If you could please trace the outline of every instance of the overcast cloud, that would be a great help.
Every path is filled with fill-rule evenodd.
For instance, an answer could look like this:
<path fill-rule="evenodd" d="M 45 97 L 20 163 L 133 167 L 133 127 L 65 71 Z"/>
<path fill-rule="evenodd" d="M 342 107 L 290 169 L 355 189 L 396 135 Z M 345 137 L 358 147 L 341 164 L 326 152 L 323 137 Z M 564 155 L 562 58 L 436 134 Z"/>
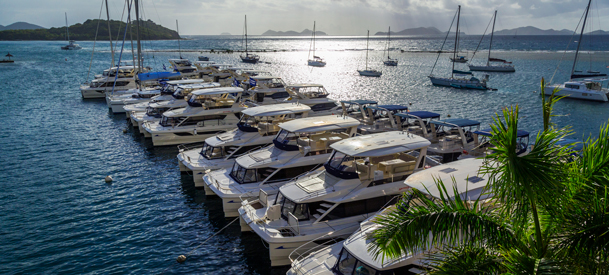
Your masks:
<path fill-rule="evenodd" d="M 175 30 L 175 19 L 179 20 L 181 35 L 201 34 L 206 35 L 227 32 L 234 34 L 242 34 L 244 14 L 248 14 L 248 33 L 254 35 L 260 34 L 269 29 L 279 31 L 312 29 L 313 20 L 317 21 L 317 29 L 332 35 L 365 35 L 367 28 L 373 33 L 379 31 L 385 31 L 389 25 L 395 32 L 406 28 L 433 26 L 443 31 L 447 30 L 458 5 L 462 5 L 462 30 L 470 34 L 482 33 L 494 10 L 498 9 L 497 29 L 507 29 L 531 25 L 544 29 L 574 29 L 578 22 L 587 4 L 586 0 L 466 0 L 460 1 L 450 0 L 274 0 L 239 1 L 230 0 L 142 0 L 144 7 L 144 17 Z M 69 24 L 82 23 L 87 19 L 98 18 L 102 0 L 54 0 L 50 1 L 34 0 L 0 0 L 0 25 L 6 25 L 19 21 L 23 21 L 46 27 L 64 27 L 64 12 L 68 13 Z M 591 11 L 593 28 L 609 30 L 609 1 L 594 0 Z M 125 1 L 108 0 L 112 19 L 120 19 Z"/>

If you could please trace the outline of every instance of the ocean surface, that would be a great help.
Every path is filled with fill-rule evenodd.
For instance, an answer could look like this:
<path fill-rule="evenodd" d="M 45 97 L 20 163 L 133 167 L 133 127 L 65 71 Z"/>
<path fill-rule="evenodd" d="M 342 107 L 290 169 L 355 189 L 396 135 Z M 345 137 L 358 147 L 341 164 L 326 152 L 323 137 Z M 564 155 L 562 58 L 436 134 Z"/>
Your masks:
<path fill-rule="evenodd" d="M 286 268 L 271 268 L 265 244 L 253 233 L 241 234 L 237 222 L 199 247 L 201 243 L 231 221 L 223 217 L 221 201 L 193 188 L 192 176 L 179 174 L 175 146 L 156 148 L 128 125 L 124 114 L 112 115 L 103 100 L 82 100 L 78 86 L 110 66 L 109 42 L 96 42 L 94 54 L 92 41 L 80 42 L 83 50 L 66 52 L 59 49 L 65 42 L 32 41 L 0 42 L 0 54 L 11 53 L 17 61 L 13 64 L 0 64 L 0 82 L 3 88 L 0 94 L 0 161 L 0 274 L 285 274 Z M 305 66 L 311 40 L 307 37 L 250 37 L 249 49 L 259 50 L 262 63 L 253 65 L 239 63 L 238 53 L 217 53 L 221 50 L 240 50 L 243 45 L 239 36 L 194 36 L 178 45 L 177 41 L 147 41 L 143 43 L 145 64 L 157 70 L 170 66 L 166 59 L 180 56 L 193 60 L 204 54 L 214 61 L 270 71 L 288 83 L 313 82 L 323 84 L 334 99 L 372 99 L 384 104 L 408 104 L 411 110 L 427 110 L 441 113 L 444 117 L 476 119 L 487 125 L 503 107 L 520 106 L 520 128 L 535 133 L 541 128 L 541 98 L 537 91 L 542 77 L 559 84 L 568 79 L 576 45 L 570 37 L 541 37 L 511 36 L 495 37 L 492 57 L 511 60 L 518 71 L 514 73 L 490 73 L 489 86 L 498 89 L 486 91 L 452 89 L 432 86 L 427 78 L 437 57 L 435 53 L 425 52 L 439 50 L 444 38 L 396 37 L 391 41 L 390 57 L 399 59 L 398 67 L 382 67 L 387 40 L 379 36 L 371 38 L 368 67 L 383 70 L 381 78 L 361 78 L 355 70 L 366 67 L 366 37 L 318 37 L 316 54 L 326 59 L 328 64 L 324 69 Z M 578 139 L 597 135 L 599 127 L 609 119 L 609 103 L 590 102 L 565 99 L 556 104 L 554 121 L 558 127 L 570 125 Z M 583 41 L 578 69 L 609 72 L 609 37 L 596 37 L 591 41 Z M 433 72 L 435 76 L 447 76 L 450 72 L 449 54 L 442 54 Z M 479 41 L 480 36 L 469 36 L 461 41 L 462 54 L 471 56 Z M 131 43 L 125 43 L 122 59 L 131 59 Z M 474 61 L 484 64 L 487 52 L 477 52 Z M 178 255 L 192 253 L 184 264 L 176 264 Z M 115 178 L 111 184 L 103 181 L 107 174 Z M 488 49 L 486 37 L 479 48 Z M 444 49 L 453 49 L 450 39 Z M 213 48 L 216 53 L 200 53 Z M 458 68 L 466 69 L 465 65 L 457 64 Z"/>

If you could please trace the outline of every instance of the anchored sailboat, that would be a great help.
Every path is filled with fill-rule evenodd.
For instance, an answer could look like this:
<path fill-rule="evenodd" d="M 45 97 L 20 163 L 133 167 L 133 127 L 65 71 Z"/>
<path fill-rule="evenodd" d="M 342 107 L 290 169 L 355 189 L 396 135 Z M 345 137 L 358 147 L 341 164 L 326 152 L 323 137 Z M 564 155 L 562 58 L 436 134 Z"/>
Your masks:
<path fill-rule="evenodd" d="M 390 28 L 389 26 L 388 32 L 387 47 L 386 52 L 387 50 L 387 60 L 384 61 L 384 65 L 389 66 L 397 66 L 398 64 L 398 63 L 397 59 L 394 59 L 390 58 L 389 54 L 390 46 Z"/>
<path fill-rule="evenodd" d="M 76 44 L 74 40 L 70 40 L 69 35 L 69 31 L 67 17 L 67 12 L 65 13 L 66 29 L 66 36 L 67 40 L 69 43 L 68 45 L 64 46 L 61 47 L 62 50 L 78 50 L 83 48 L 77 44 Z"/>
<path fill-rule="evenodd" d="M 480 71 L 501 72 L 515 72 L 515 68 L 511 63 L 503 59 L 496 58 L 492 58 L 491 55 L 492 46 L 494 30 L 497 13 L 496 10 L 492 18 L 493 22 L 493 25 L 491 33 L 489 47 L 489 51 L 486 65 L 473 65 L 469 64 L 468 66 L 471 71 Z M 497 65 L 490 62 L 503 63 Z M 481 41 L 484 36 L 483 34 Z M 476 52 L 475 50 L 474 56 Z M 473 55 L 472 58 L 473 60 Z"/>
<path fill-rule="evenodd" d="M 551 95 L 554 89 L 559 89 L 559 91 L 554 94 L 557 96 L 562 96 L 571 98 L 605 102 L 609 101 L 609 90 L 602 87 L 602 82 L 607 81 L 607 74 L 589 70 L 585 73 L 581 71 L 576 71 L 576 66 L 582 41 L 584 31 L 591 3 L 592 0 L 590 0 L 585 11 L 583 22 L 576 51 L 570 76 L 570 80 L 562 84 L 550 85 L 546 86 L 544 92 L 545 95 Z"/>
<path fill-rule="evenodd" d="M 368 62 L 368 58 L 369 42 L 369 29 L 367 33 L 367 34 L 366 61 L 366 66 L 365 70 L 358 70 L 358 73 L 362 76 L 368 76 L 379 77 L 383 74 L 381 73 L 383 72 L 372 69 L 368 69 L 368 65 L 367 67 Z"/>
<path fill-rule="evenodd" d="M 480 80 L 473 76 L 471 72 L 465 71 L 455 70 L 455 62 L 452 62 L 451 78 L 434 77 L 433 72 L 442 51 L 442 49 L 439 50 L 438 56 L 430 74 L 429 77 L 433 85 L 444 86 L 463 89 L 474 89 L 487 90 L 486 82 L 488 75 L 484 79 Z M 461 8 L 459 4 L 456 16 L 457 21 L 453 57 L 451 60 L 457 60 L 458 42 L 459 28 L 460 10 Z M 443 44 L 445 43 L 447 38 L 450 33 L 450 28 Z M 454 23 L 454 17 L 453 20 Z"/>
<path fill-rule="evenodd" d="M 247 17 L 245 14 L 245 22 L 244 26 L 245 32 L 245 55 L 240 55 L 241 60 L 246 63 L 250 63 L 254 64 L 258 62 L 259 62 L 260 57 L 257 55 L 248 53 L 247 43 L 248 45 L 247 38 Z"/>
<path fill-rule="evenodd" d="M 311 66 L 319 67 L 323 67 L 327 64 L 326 63 L 321 57 L 315 55 L 315 45 L 316 25 L 315 27 L 316 23 L 314 20 L 314 25 L 313 29 L 311 46 L 310 45 L 309 54 L 308 65 Z M 310 58 L 311 54 L 311 48 L 312 48 L 313 55 L 313 59 Z"/>

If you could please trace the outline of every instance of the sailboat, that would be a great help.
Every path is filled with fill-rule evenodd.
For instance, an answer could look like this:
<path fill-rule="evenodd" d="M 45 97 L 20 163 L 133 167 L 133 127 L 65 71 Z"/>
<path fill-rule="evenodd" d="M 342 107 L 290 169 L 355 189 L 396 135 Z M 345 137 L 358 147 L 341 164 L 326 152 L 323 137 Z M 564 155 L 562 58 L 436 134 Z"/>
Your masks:
<path fill-rule="evenodd" d="M 591 0 L 590 0 L 586 9 L 577 47 L 569 81 L 562 84 L 549 85 L 545 87 L 544 94 L 550 96 L 555 88 L 560 90 L 554 94 L 557 96 L 561 96 L 578 99 L 608 102 L 609 90 L 602 87 L 602 82 L 606 81 L 607 74 L 589 70 L 585 73 L 575 70 L 582 40 L 591 3 Z"/>
<path fill-rule="evenodd" d="M 480 71 L 501 72 L 515 72 L 514 66 L 509 62 L 503 59 L 495 58 L 491 58 L 491 53 L 493 38 L 495 23 L 497 14 L 496 10 L 492 18 L 493 22 L 493 25 L 491 33 L 489 47 L 489 51 L 486 65 L 473 65 L 469 64 L 468 66 L 471 71 Z M 500 63 L 504 64 L 494 64 L 490 62 Z M 484 36 L 483 34 L 481 41 Z M 472 58 L 473 60 L 473 55 Z"/>
<path fill-rule="evenodd" d="M 397 66 L 398 64 L 398 63 L 397 59 L 394 59 L 390 58 L 389 54 L 390 46 L 390 28 L 389 26 L 388 32 L 387 49 L 387 60 L 384 61 L 384 65 L 389 66 Z"/>
<path fill-rule="evenodd" d="M 250 63 L 254 64 L 258 62 L 259 62 L 260 57 L 257 55 L 248 53 L 247 42 L 247 17 L 245 14 L 245 22 L 244 26 L 245 32 L 245 55 L 240 55 L 241 60 L 246 63 Z"/>
<path fill-rule="evenodd" d="M 313 54 L 313 59 L 310 59 L 311 52 L 311 48 L 310 46 L 309 53 L 308 66 L 322 67 L 326 65 L 326 62 L 320 57 L 315 55 L 315 35 L 316 29 L 315 22 L 314 20 L 314 24 L 312 36 L 312 42 L 311 42 Z"/>
<path fill-rule="evenodd" d="M 366 61 L 366 66 L 365 70 L 358 70 L 358 73 L 362 76 L 366 76 L 379 77 L 383 74 L 381 73 L 383 72 L 372 69 L 369 70 L 367 64 L 368 64 L 368 60 L 369 40 L 369 29 L 367 33 L 367 34 Z"/>
<path fill-rule="evenodd" d="M 452 62 L 451 78 L 434 77 L 433 72 L 442 51 L 442 49 L 439 50 L 438 56 L 429 76 L 430 79 L 433 85 L 450 87 L 464 89 L 474 89 L 487 90 L 486 82 L 488 77 L 488 74 L 484 79 L 480 80 L 472 75 L 472 73 L 468 71 L 455 70 L 455 62 Z M 458 43 L 459 28 L 460 10 L 461 8 L 459 4 L 457 12 L 457 18 L 456 31 L 453 55 L 453 59 L 457 59 Z M 450 28 L 446 35 L 445 42 L 450 32 Z"/>
<path fill-rule="evenodd" d="M 74 40 L 70 40 L 69 35 L 68 23 L 67 18 L 67 12 L 65 13 L 66 27 L 66 37 L 69 42 L 69 44 L 60 48 L 63 50 L 78 50 L 83 48 L 77 44 L 76 44 Z"/>

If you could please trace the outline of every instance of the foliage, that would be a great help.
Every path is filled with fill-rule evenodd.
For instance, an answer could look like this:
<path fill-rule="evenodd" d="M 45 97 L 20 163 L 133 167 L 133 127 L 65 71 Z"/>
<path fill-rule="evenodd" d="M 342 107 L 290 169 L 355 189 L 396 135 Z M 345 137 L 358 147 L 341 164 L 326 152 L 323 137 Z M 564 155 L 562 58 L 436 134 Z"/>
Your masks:
<path fill-rule="evenodd" d="M 548 101 L 543 100 L 545 129 L 536 136 L 532 149 L 526 155 L 517 155 L 518 107 L 506 108 L 493 119 L 491 143 L 496 146 L 491 154 L 487 155 L 481 173 L 488 177 L 487 194 L 492 194 L 492 203 L 478 199 L 466 201 L 460 199 L 459 190 L 453 189 L 452 195 L 441 181 L 436 181 L 441 198 L 429 199 L 419 190 L 414 190 L 408 200 L 401 201 L 397 210 L 374 220 L 382 226 L 372 234 L 369 250 L 378 257 L 396 258 L 408 253 L 429 252 L 429 274 L 609 274 L 609 125 L 602 125 L 597 139 L 587 139 L 581 152 L 573 152 L 567 147 L 556 146 L 556 141 L 572 133 L 568 128 L 556 129 L 550 125 L 553 106 L 559 98 L 551 96 Z M 542 80 L 542 90 L 546 86 Z"/>
<path fill-rule="evenodd" d="M 27 30 L 10 30 L 0 31 L 0 40 L 66 40 L 66 27 L 43 29 Z M 99 21 L 99 28 L 97 40 L 108 40 L 108 25 L 106 20 L 95 20 L 86 20 L 83 24 L 78 23 L 69 27 L 69 35 L 71 40 L 76 40 L 80 41 L 87 40 L 94 40 Z M 140 39 L 145 40 L 179 39 L 179 36 L 177 32 L 156 24 L 152 20 L 140 22 Z M 110 20 L 110 28 L 112 32 L 112 36 L 115 41 L 118 37 L 122 38 L 125 28 L 126 23 L 118 20 Z M 131 35 L 136 39 L 137 30 L 136 23 L 134 20 L 127 30 L 127 39 L 130 39 Z"/>

